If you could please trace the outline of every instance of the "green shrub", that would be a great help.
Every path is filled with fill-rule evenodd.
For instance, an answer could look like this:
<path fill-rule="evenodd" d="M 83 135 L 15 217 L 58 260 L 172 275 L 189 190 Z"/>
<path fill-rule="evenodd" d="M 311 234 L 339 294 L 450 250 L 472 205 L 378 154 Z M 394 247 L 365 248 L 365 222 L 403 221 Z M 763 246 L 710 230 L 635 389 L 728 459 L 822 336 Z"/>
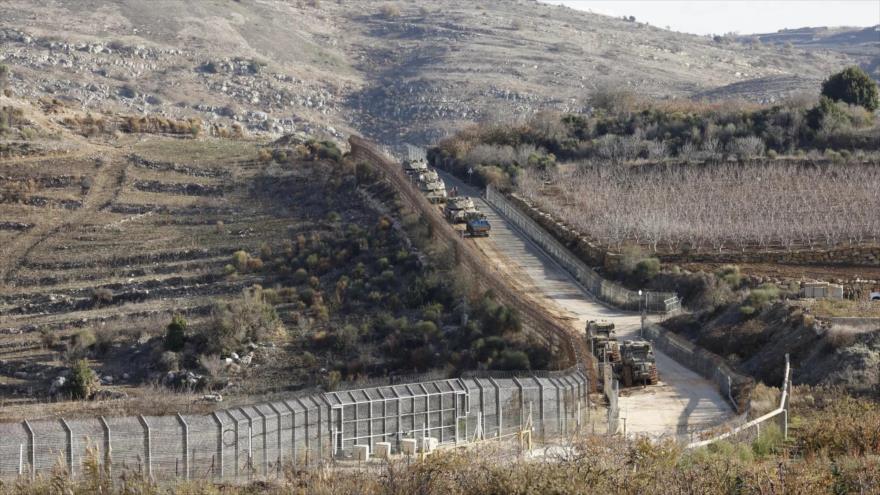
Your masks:
<path fill-rule="evenodd" d="M 781 446 L 784 440 L 782 430 L 774 423 L 764 423 L 761 427 L 761 432 L 757 439 L 752 442 L 752 449 L 756 457 L 763 458 L 775 454 Z"/>
<path fill-rule="evenodd" d="M 646 258 L 638 262 L 635 267 L 634 274 L 639 280 L 643 284 L 648 282 L 657 276 L 660 270 L 661 264 L 659 259 L 655 258 Z"/>
<path fill-rule="evenodd" d="M 80 359 L 75 362 L 71 368 L 70 378 L 65 385 L 66 390 L 72 399 L 80 400 L 89 398 L 98 388 L 99 383 L 97 375 L 91 369 L 86 360 Z"/>
<path fill-rule="evenodd" d="M 305 283 L 309 278 L 308 271 L 303 268 L 298 268 L 294 273 L 292 277 L 292 282 L 296 285 L 301 285 Z"/>
<path fill-rule="evenodd" d="M 742 281 L 742 279 L 739 266 L 734 265 L 725 265 L 719 269 L 715 274 L 732 288 L 738 288 Z"/>
<path fill-rule="evenodd" d="M 836 101 L 841 101 L 851 104 L 861 106 L 872 112 L 876 110 L 880 104 L 877 85 L 867 73 L 857 66 L 853 66 L 831 76 L 822 84 L 822 95 Z"/>
<path fill-rule="evenodd" d="M 178 352 L 182 351 L 186 341 L 186 337 L 185 333 L 187 328 L 187 322 L 181 315 L 177 314 L 172 317 L 172 321 L 166 328 L 166 332 L 163 341 L 164 348 L 169 351 Z"/>
<path fill-rule="evenodd" d="M 239 272 L 243 272 L 247 270 L 247 264 L 250 257 L 249 257 L 248 253 L 242 250 L 240 250 L 233 253 L 233 265 Z"/>
<path fill-rule="evenodd" d="M 506 349 L 501 352 L 497 360 L 492 363 L 492 369 L 505 370 L 511 371 L 518 370 L 530 370 L 530 364 L 528 356 L 524 351 Z"/>
<path fill-rule="evenodd" d="M 747 299 L 748 305 L 752 306 L 756 309 L 761 309 L 765 307 L 769 304 L 779 299 L 780 293 L 779 288 L 771 284 L 763 284 L 761 287 L 751 290 Z"/>

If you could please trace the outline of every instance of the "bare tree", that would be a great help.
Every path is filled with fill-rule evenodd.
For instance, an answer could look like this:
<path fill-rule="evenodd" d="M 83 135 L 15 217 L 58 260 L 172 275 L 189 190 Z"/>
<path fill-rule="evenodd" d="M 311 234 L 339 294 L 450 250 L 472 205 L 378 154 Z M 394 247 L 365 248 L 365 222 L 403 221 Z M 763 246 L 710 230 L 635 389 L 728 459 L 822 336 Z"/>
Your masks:
<path fill-rule="evenodd" d="M 550 176 L 555 188 L 543 188 L 543 175 L 526 169 L 518 180 L 519 193 L 543 209 L 601 243 L 617 248 L 625 244 L 638 243 L 654 251 L 677 251 L 686 247 L 692 251 L 710 250 L 786 249 L 877 242 L 880 237 L 880 169 L 867 163 L 834 167 L 834 174 L 821 167 L 770 162 L 757 164 L 717 164 L 711 167 L 657 166 L 646 168 L 620 166 L 603 169 L 593 165 L 563 166 Z M 608 156 L 619 156 L 620 152 L 612 142 Z"/>

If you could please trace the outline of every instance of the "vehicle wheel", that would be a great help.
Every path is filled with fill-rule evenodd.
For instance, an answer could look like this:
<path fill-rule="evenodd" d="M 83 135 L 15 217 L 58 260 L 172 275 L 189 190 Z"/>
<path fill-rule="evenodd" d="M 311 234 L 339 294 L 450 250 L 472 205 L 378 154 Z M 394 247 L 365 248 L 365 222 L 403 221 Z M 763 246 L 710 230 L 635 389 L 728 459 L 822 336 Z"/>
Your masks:
<path fill-rule="evenodd" d="M 631 387 L 633 380 L 632 368 L 629 366 L 625 366 L 623 370 L 623 375 L 624 387 Z"/>

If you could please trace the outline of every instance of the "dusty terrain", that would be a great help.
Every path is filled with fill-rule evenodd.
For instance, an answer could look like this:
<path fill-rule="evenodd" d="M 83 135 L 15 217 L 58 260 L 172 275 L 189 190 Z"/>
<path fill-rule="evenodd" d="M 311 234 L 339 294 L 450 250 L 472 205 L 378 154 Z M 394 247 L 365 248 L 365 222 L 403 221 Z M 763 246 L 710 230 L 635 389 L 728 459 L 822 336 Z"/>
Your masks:
<path fill-rule="evenodd" d="M 406 140 L 427 143 L 468 122 L 492 118 L 516 119 L 542 109 L 585 110 L 587 97 L 600 87 L 628 88 L 645 95 L 663 98 L 703 94 L 715 97 L 736 96 L 769 102 L 803 90 L 814 92 L 818 82 L 833 71 L 859 61 L 829 46 L 788 47 L 675 33 L 647 25 L 525 0 L 474 2 L 455 0 L 421 2 L 228 0 L 206 3 L 163 0 L 144 3 L 136 0 L 59 2 L 14 0 L 4 3 L 0 34 L 4 49 L 0 61 L 12 69 L 11 85 L 16 94 L 27 97 L 52 96 L 91 111 L 109 110 L 183 117 L 197 116 L 208 122 L 239 123 L 256 132 L 312 132 L 338 135 L 354 128 L 390 143 Z"/>

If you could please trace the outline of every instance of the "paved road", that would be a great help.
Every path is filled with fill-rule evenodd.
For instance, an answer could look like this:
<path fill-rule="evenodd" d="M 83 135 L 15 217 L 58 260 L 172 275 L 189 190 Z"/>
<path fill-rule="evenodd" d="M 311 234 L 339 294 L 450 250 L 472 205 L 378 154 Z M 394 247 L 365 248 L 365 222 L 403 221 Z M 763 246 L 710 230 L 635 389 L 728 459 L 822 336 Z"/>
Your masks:
<path fill-rule="evenodd" d="M 563 269 L 501 217 L 481 199 L 475 199 L 478 208 L 486 214 L 492 226 L 491 237 L 473 240 L 487 256 L 503 271 L 509 274 L 522 289 L 530 293 L 579 331 L 583 331 L 587 320 L 606 319 L 615 322 L 619 340 L 638 338 L 640 323 L 638 314 L 622 311 L 605 305 L 595 300 Z M 657 363 L 661 381 L 659 385 L 622 391 L 620 401 L 621 418 L 625 420 L 627 433 L 644 433 L 654 436 L 686 433 L 690 430 L 718 424 L 730 418 L 733 413 L 712 383 L 662 353 L 657 352 Z M 448 175 L 442 174 L 448 185 L 456 185 L 460 192 L 476 195 L 476 191 Z"/>

